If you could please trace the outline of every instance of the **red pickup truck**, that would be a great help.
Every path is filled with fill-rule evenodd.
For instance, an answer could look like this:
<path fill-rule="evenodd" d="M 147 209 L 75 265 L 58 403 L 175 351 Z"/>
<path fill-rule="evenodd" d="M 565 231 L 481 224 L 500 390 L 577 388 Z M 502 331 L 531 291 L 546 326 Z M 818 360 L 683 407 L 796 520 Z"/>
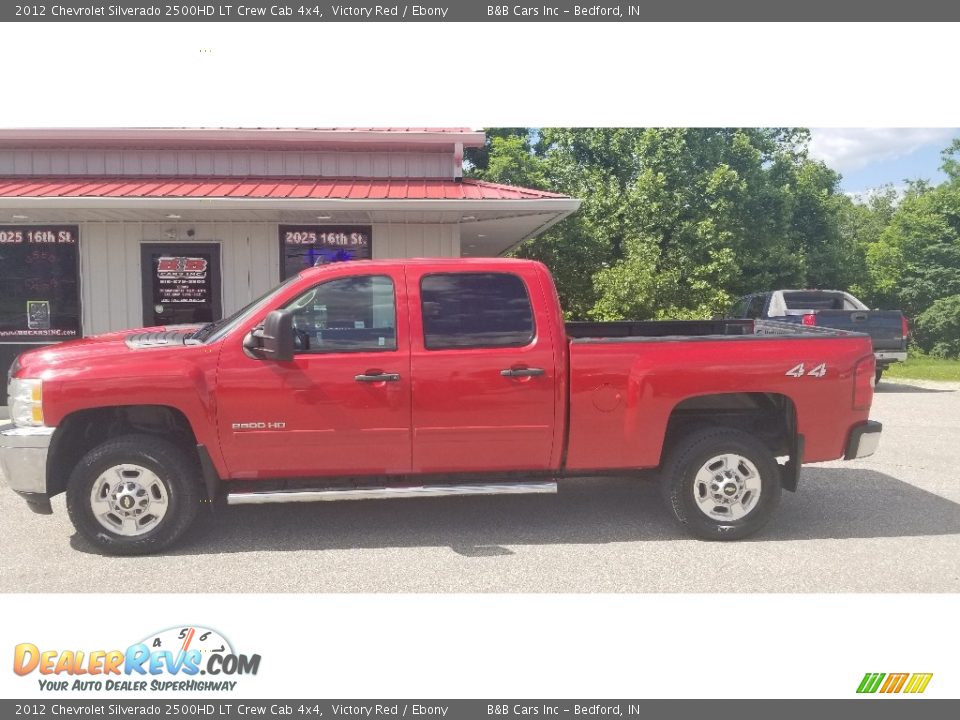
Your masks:
<path fill-rule="evenodd" d="M 558 477 L 658 469 L 666 505 L 676 520 L 697 537 L 735 540 L 756 532 L 770 517 L 783 489 L 796 490 L 801 463 L 867 456 L 877 448 L 882 426 L 869 420 L 876 363 L 868 335 L 751 320 L 565 323 L 551 275 L 541 263 L 507 259 L 354 261 L 306 270 L 228 318 L 203 326 L 163 327 L 105 334 L 26 353 L 11 368 L 9 387 L 11 424 L 0 429 L 0 467 L 8 482 L 38 512 L 51 513 L 50 497 L 66 491 L 67 509 L 78 532 L 103 551 L 122 555 L 154 552 L 176 541 L 204 509 L 225 496 L 228 504 L 556 492 Z"/>

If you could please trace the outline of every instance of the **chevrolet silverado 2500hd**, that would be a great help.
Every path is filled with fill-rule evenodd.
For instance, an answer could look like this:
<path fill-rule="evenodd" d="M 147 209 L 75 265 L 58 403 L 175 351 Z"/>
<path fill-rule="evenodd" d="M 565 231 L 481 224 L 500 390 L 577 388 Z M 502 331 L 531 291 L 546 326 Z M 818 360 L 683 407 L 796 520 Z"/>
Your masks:
<path fill-rule="evenodd" d="M 0 428 L 0 466 L 10 486 L 38 512 L 51 513 L 50 497 L 65 492 L 68 512 L 79 533 L 103 551 L 121 554 L 150 553 L 172 544 L 217 497 L 231 504 L 555 492 L 558 477 L 657 469 L 669 513 L 689 531 L 702 538 L 735 539 L 754 533 L 770 518 L 783 489 L 796 490 L 801 463 L 867 456 L 877 447 L 882 427 L 869 419 L 876 363 L 868 335 L 750 320 L 594 323 L 565 323 L 551 276 L 544 266 L 529 260 L 454 260 L 344 262 L 304 271 L 230 317 L 202 326 L 161 327 L 100 335 L 23 354 L 10 370 L 11 425 Z"/>

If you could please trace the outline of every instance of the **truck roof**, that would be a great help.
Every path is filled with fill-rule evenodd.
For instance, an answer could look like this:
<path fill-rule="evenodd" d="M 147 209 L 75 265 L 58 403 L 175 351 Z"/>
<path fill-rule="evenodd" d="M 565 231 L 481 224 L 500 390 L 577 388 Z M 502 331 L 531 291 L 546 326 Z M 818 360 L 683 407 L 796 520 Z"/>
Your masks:
<path fill-rule="evenodd" d="M 405 258 L 370 260 L 357 260 L 326 264 L 306 269 L 300 273 L 300 277 L 307 277 L 311 274 L 318 274 L 331 267 L 389 267 L 408 266 L 454 267 L 475 266 L 479 268 L 504 267 L 514 267 L 533 264 L 540 264 L 536 261 L 521 259 L 496 257 L 490 258 L 460 258 L 441 257 L 437 258 Z"/>

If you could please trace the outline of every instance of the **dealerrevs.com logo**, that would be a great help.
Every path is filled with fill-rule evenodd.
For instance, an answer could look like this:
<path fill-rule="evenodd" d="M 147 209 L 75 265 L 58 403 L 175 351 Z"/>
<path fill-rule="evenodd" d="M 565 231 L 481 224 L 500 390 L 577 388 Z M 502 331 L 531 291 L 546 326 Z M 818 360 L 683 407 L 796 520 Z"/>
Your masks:
<path fill-rule="evenodd" d="M 857 694 L 871 694 L 875 693 L 888 694 L 920 694 L 924 692 L 933 676 L 932 673 L 868 673 L 864 675 L 857 689 Z"/>
<path fill-rule="evenodd" d="M 233 691 L 238 683 L 237 677 L 257 674 L 261 660 L 260 654 L 239 654 L 225 637 L 215 630 L 198 626 L 183 626 L 162 630 L 128 646 L 124 649 L 64 650 L 41 648 L 31 642 L 15 645 L 13 671 L 20 676 L 38 675 L 39 688 L 44 691 L 103 691 L 135 693 L 150 691 Z"/>

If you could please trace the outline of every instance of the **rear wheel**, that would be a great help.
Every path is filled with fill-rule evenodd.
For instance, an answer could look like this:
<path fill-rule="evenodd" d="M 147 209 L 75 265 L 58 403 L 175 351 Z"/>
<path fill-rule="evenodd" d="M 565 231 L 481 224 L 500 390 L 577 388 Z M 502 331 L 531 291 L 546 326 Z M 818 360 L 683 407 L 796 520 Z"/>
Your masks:
<path fill-rule="evenodd" d="M 87 453 L 72 472 L 67 489 L 67 505 L 70 518 L 79 534 L 104 552 L 120 555 L 140 555 L 158 551 L 178 540 L 194 520 L 202 500 L 197 463 L 181 448 L 161 438 L 148 435 L 128 435 L 105 442 Z"/>
<path fill-rule="evenodd" d="M 692 430 L 676 443 L 662 469 L 661 480 L 662 494 L 675 520 L 689 532 L 700 538 L 718 540 L 735 540 L 754 534 L 769 521 L 781 495 L 780 470 L 772 451 L 751 435 L 740 430 L 722 427 L 709 427 Z"/>
<path fill-rule="evenodd" d="M 883 374 L 884 370 L 885 369 L 881 367 L 877 367 L 875 371 L 875 385 L 879 383 Z"/>

